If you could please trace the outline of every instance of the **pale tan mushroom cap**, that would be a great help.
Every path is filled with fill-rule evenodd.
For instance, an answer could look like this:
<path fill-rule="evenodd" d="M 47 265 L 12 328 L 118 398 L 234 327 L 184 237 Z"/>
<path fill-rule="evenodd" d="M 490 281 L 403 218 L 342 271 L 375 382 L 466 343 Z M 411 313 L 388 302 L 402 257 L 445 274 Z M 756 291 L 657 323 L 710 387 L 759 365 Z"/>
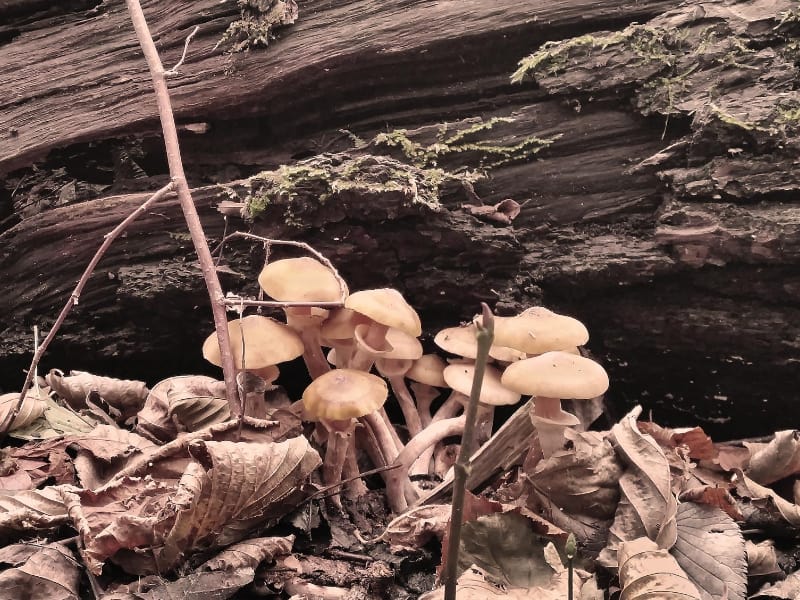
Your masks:
<path fill-rule="evenodd" d="M 423 352 L 422 343 L 415 337 L 410 335 L 399 329 L 389 327 L 387 331 L 386 336 L 386 340 L 392 348 L 383 358 L 388 359 L 402 359 L 417 360 L 422 356 Z"/>
<path fill-rule="evenodd" d="M 388 395 L 387 383 L 379 377 L 365 372 L 351 369 L 334 369 L 318 377 L 304 391 L 302 398 L 304 409 L 311 418 L 326 420 L 342 420 L 364 416 L 378 410 L 385 402 Z"/>
<path fill-rule="evenodd" d="M 477 358 L 477 328 L 474 323 L 463 326 L 447 328 L 438 332 L 434 338 L 434 343 L 447 352 L 467 358 L 473 359 Z M 489 351 L 489 356 L 497 360 L 508 362 L 513 362 L 526 357 L 525 353 L 515 349 L 493 344 Z"/>
<path fill-rule="evenodd" d="M 609 383 L 608 375 L 601 365 L 587 358 L 561 351 L 552 351 L 511 364 L 504 371 L 501 381 L 507 387 L 521 393 L 545 398 L 568 399 L 592 399 L 602 394 L 608 389 Z"/>
<path fill-rule="evenodd" d="M 477 355 L 477 347 L 476 328 L 474 324 L 470 324 L 465 326 L 446 328 L 438 332 L 434 338 L 434 343 L 447 352 L 467 358 L 475 359 Z"/>
<path fill-rule="evenodd" d="M 446 383 L 442 374 L 445 367 L 447 366 L 444 360 L 436 354 L 425 354 L 415 361 L 410 369 L 406 372 L 405 377 L 413 381 L 436 387 L 446 387 Z"/>
<path fill-rule="evenodd" d="M 368 319 L 362 315 L 352 310 L 343 307 L 331 310 L 327 319 L 322 323 L 321 330 L 321 335 L 324 340 L 330 341 L 334 341 L 350 339 L 354 338 L 354 331 L 356 326 L 363 323 L 367 323 Z"/>
<path fill-rule="evenodd" d="M 236 319 L 228 322 L 228 327 L 235 367 L 239 369 L 259 369 L 294 359 L 302 354 L 304 349 L 302 340 L 291 328 L 273 319 L 258 315 L 249 315 L 240 320 Z M 212 333 L 204 342 L 202 351 L 205 359 L 217 366 L 222 366 L 221 355 L 216 333 Z M 244 365 L 242 359 L 242 340 L 244 336 Z"/>
<path fill-rule="evenodd" d="M 259 285 L 268 295 L 278 301 L 313 302 L 311 301 L 332 302 L 340 300 L 347 294 L 347 289 L 342 290 L 340 282 L 329 268 L 314 258 L 308 257 L 298 257 L 278 260 L 265 265 L 258 277 Z"/>
<path fill-rule="evenodd" d="M 520 394 L 504 386 L 501 381 L 500 371 L 487 364 L 481 388 L 481 394 L 479 399 L 481 403 L 495 406 L 516 404 L 520 399 Z M 475 368 L 475 364 L 455 364 L 446 367 L 443 372 L 444 379 L 451 388 L 469 397 L 471 391 Z"/>
<path fill-rule="evenodd" d="M 543 307 L 532 307 L 513 317 L 495 317 L 494 341 L 496 345 L 514 348 L 528 354 L 539 354 L 556 350 L 564 350 L 568 348 L 586 344 L 590 336 L 585 326 L 576 319 L 555 313 Z"/>
<path fill-rule="evenodd" d="M 368 317 L 378 323 L 399 329 L 412 336 L 417 337 L 421 335 L 421 323 L 418 315 L 414 309 L 409 305 L 398 291 L 390 288 L 382 288 L 380 289 L 364 290 L 353 293 L 345 300 L 345 307 Z"/>

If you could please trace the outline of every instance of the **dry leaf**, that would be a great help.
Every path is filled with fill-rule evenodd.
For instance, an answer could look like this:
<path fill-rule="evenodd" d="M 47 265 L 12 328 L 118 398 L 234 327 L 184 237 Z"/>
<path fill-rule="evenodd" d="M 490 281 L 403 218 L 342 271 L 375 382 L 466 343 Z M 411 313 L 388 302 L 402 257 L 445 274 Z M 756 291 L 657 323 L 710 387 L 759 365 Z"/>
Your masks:
<path fill-rule="evenodd" d="M 59 437 L 65 434 L 90 432 L 95 426 L 97 422 L 89 417 L 79 415 L 70 408 L 61 405 L 50 397 L 44 399 L 45 409 L 43 415 L 28 425 L 17 429 L 11 434 L 15 438 L 29 441 Z"/>
<path fill-rule="evenodd" d="M 762 598 L 766 599 L 793 600 L 800 598 L 800 571 L 796 571 L 792 573 L 783 581 L 763 587 L 759 592 L 751 596 L 750 599 Z"/>
<path fill-rule="evenodd" d="M 65 487 L 75 490 L 79 489 L 71 486 L 50 486 L 42 490 L 29 490 L 14 492 L 0 492 L 0 545 L 23 534 L 31 536 L 46 532 L 70 521 L 61 496 L 61 489 Z"/>
<path fill-rule="evenodd" d="M 148 439 L 115 426 L 103 425 L 98 425 L 90 433 L 73 436 L 68 436 L 64 438 L 65 445 L 78 446 L 78 452 L 74 462 L 77 475 L 83 487 L 87 489 L 96 489 L 114 477 L 119 470 L 135 457 L 152 454 L 158 447 Z"/>
<path fill-rule="evenodd" d="M 10 598 L 32 600 L 79 600 L 80 565 L 69 550 L 60 543 L 50 544 L 17 544 L 0 549 L 0 564 L 14 565 L 0 573 L 0 588 L 4 598 Z"/>
<path fill-rule="evenodd" d="M 18 429 L 28 426 L 43 415 L 45 410 L 46 405 L 44 399 L 38 397 L 32 388 L 25 396 L 19 411 L 9 427 L 8 431 L 12 431 Z M 7 415 L 16 407 L 20 394 L 15 392 L 0 395 L 0 422 L 4 421 Z"/>
<path fill-rule="evenodd" d="M 156 384 L 147 396 L 143 408 L 139 411 L 137 427 L 161 441 L 171 441 L 181 431 L 197 431 L 215 423 L 227 421 L 231 416 L 225 392 L 225 383 L 210 377 L 197 375 L 187 375 L 168 378 Z"/>
<path fill-rule="evenodd" d="M 442 539 L 449 525 L 451 510 L 451 505 L 426 505 L 413 508 L 392 520 L 387 526 L 386 530 L 379 536 L 378 540 L 389 543 L 392 551 L 397 553 L 419 549 L 434 537 Z"/>
<path fill-rule="evenodd" d="M 679 431 L 662 427 L 655 423 L 639 421 L 638 426 L 639 430 L 650 435 L 664 448 L 675 448 L 679 446 L 686 446 L 689 457 L 698 460 L 714 460 L 718 453 L 710 437 L 699 427 Z"/>
<path fill-rule="evenodd" d="M 730 516 L 719 509 L 705 505 L 686 502 L 679 505 L 676 519 L 678 535 L 676 542 L 671 551 L 678 563 L 701 593 L 703 600 L 714 600 L 724 597 L 727 592 L 727 600 L 745 600 L 747 579 L 746 572 L 745 543 L 739 528 Z"/>
<path fill-rule="evenodd" d="M 221 552 L 215 557 L 202 564 L 198 569 L 202 571 L 229 571 L 244 568 L 250 568 L 254 570 L 262 563 L 266 561 L 273 561 L 278 557 L 290 554 L 296 536 L 290 535 L 285 537 L 269 537 L 251 538 L 232 545 Z"/>
<path fill-rule="evenodd" d="M 787 501 L 772 490 L 758 484 L 739 471 L 736 483 L 736 488 L 737 492 L 740 497 L 750 499 L 750 504 L 756 508 L 766 512 L 777 511 L 781 518 L 794 527 L 800 527 L 800 506 Z"/>
<path fill-rule="evenodd" d="M 784 575 L 777 562 L 777 557 L 773 543 L 770 539 L 756 544 L 748 540 L 745 545 L 748 567 L 747 575 L 751 577 L 758 576 L 765 576 L 774 578 L 781 577 Z"/>
<path fill-rule="evenodd" d="M 608 439 L 603 435 L 596 432 L 577 432 L 567 429 L 565 435 L 573 447 L 571 451 L 557 453 L 545 460 L 538 461 L 523 486 L 523 496 L 519 499 L 529 508 L 561 529 L 574 533 L 582 544 L 599 549 L 605 542 L 607 530 L 619 500 L 619 480 L 622 473 L 622 467 Z"/>
<path fill-rule="evenodd" d="M 102 600 L 170 600 L 174 599 L 187 600 L 222 600 L 233 597 L 239 590 L 252 582 L 256 573 L 250 568 L 243 568 L 222 572 L 206 572 L 192 573 L 181 577 L 174 581 L 168 581 L 159 576 L 143 577 L 123 588 L 102 596 Z"/>
<path fill-rule="evenodd" d="M 148 392 L 145 382 L 104 377 L 81 371 L 71 371 L 67 377 L 60 371 L 55 369 L 50 371 L 45 378 L 49 386 L 75 410 L 87 408 L 86 398 L 89 393 L 96 392 L 106 403 L 120 411 L 123 420 L 136 414 L 144 404 Z"/>
<path fill-rule="evenodd" d="M 800 472 L 800 433 L 796 430 L 778 431 L 768 444 L 756 444 L 744 443 L 751 453 L 749 464 L 745 472 L 750 479 L 764 486 Z"/>
<path fill-rule="evenodd" d="M 667 549 L 673 545 L 677 536 L 675 517 L 677 510 L 677 502 L 671 491 L 671 479 L 669 463 L 662 450 L 652 437 L 641 434 L 636 425 L 636 418 L 641 411 L 641 407 L 636 407 L 611 429 L 616 451 L 628 468 L 620 480 L 621 497 L 609 535 L 608 545 L 601 552 L 599 560 L 602 565 L 612 569 L 617 567 L 616 552 L 621 541 L 647 537 L 657 542 L 658 546 Z"/>
<path fill-rule="evenodd" d="M 728 484 L 724 487 L 717 485 L 709 485 L 690 488 L 681 494 L 678 499 L 682 502 L 693 502 L 718 508 L 726 513 L 733 519 L 739 521 L 743 521 L 744 517 L 737 508 L 735 500 L 730 493 L 731 484 Z"/>
<path fill-rule="evenodd" d="M 142 479 L 127 479 L 97 494 L 87 491 L 64 494 L 66 504 L 85 545 L 84 560 L 94 573 L 99 573 L 105 560 L 113 556 L 116 562 L 131 573 L 166 572 L 181 563 L 191 552 L 223 547 L 241 540 L 257 528 L 265 526 L 291 511 L 305 495 L 304 486 L 309 476 L 320 464 L 320 458 L 305 438 L 299 437 L 279 443 L 268 444 L 192 441 L 188 450 L 195 460 L 189 464 L 180 481 L 167 487 Z M 147 553 L 129 552 L 140 548 L 151 548 Z"/>
<path fill-rule="evenodd" d="M 646 536 L 634 540 L 621 542 L 619 549 L 619 577 L 622 588 L 620 600 L 656 599 L 661 600 L 702 600 L 700 593 L 667 550 L 658 548 L 657 544 Z"/>

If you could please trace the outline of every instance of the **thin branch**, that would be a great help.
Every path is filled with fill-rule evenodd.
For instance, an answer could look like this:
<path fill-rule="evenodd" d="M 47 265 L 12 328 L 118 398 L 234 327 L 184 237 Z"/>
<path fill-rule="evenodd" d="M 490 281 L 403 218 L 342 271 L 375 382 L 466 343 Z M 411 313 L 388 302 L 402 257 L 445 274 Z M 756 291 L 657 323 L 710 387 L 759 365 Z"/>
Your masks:
<path fill-rule="evenodd" d="M 229 293 L 225 298 L 224 302 L 227 307 L 238 307 L 242 306 L 247 307 L 277 308 L 298 307 L 335 308 L 343 307 L 344 303 L 340 301 L 333 302 L 313 301 L 264 301 L 247 299 L 237 295 Z"/>
<path fill-rule="evenodd" d="M 147 25 L 139 0 L 126 0 L 131 19 L 150 71 L 156 96 L 170 173 L 175 186 L 187 226 L 193 242 L 208 291 L 219 345 L 227 398 L 232 415 L 238 416 L 240 411 L 237 388 L 235 378 L 236 373 L 230 343 L 223 293 L 197 210 L 193 200 L 187 183 L 180 153 L 177 131 L 165 77 L 165 72 Z"/>
<path fill-rule="evenodd" d="M 137 218 L 142 214 L 154 203 L 162 199 L 169 193 L 173 191 L 175 186 L 171 182 L 156 192 L 135 210 L 110 232 L 105 235 L 102 243 L 87 266 L 77 284 L 47 335 L 40 345 L 36 348 L 16 405 L 6 416 L 0 425 L 0 443 L 4 439 L 8 429 L 20 411 L 29 386 L 35 375 L 41 358 L 73 307 L 78 304 L 80 296 L 95 268 L 107 250 L 116 238 Z"/>
<path fill-rule="evenodd" d="M 308 244 L 304 242 L 267 238 L 249 233 L 237 231 L 225 236 L 214 250 L 214 252 L 221 251 L 227 241 L 234 238 L 240 238 L 258 241 L 265 244 L 268 254 L 271 246 L 276 245 L 283 245 L 301 248 L 311 254 L 332 271 L 341 291 L 341 299 L 340 303 L 280 303 L 246 304 L 249 306 L 274 306 L 278 307 L 293 306 L 310 306 L 327 307 L 326 304 L 330 304 L 332 308 L 342 306 L 348 295 L 348 286 L 337 270 L 327 258 Z"/>
<path fill-rule="evenodd" d="M 479 399 L 484 375 L 488 359 L 488 353 L 494 337 L 494 318 L 488 306 L 482 302 L 482 320 L 476 321 L 477 329 L 476 336 L 478 345 L 469 403 L 466 410 L 466 421 L 461 446 L 454 469 L 453 494 L 448 543 L 448 550 L 442 579 L 444 586 L 444 600 L 456 600 L 456 587 L 458 571 L 458 559 L 463 519 L 466 482 L 469 474 L 472 448 Z"/>
<path fill-rule="evenodd" d="M 181 57 L 179 61 L 170 69 L 164 72 L 165 76 L 173 76 L 179 73 L 178 69 L 181 67 L 185 60 L 190 42 L 199 30 L 199 26 L 195 26 L 194 30 L 188 35 L 185 41 L 184 49 Z"/>

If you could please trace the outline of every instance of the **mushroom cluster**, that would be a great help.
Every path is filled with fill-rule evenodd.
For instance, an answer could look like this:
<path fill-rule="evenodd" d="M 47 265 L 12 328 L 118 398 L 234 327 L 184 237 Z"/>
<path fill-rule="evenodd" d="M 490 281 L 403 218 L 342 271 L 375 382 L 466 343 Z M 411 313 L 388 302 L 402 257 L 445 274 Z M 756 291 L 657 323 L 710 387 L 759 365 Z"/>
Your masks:
<path fill-rule="evenodd" d="M 269 386 L 279 375 L 278 364 L 302 356 L 311 380 L 296 406 L 304 421 L 315 422 L 315 439 L 324 449 L 322 484 L 338 488 L 347 498 L 356 499 L 368 490 L 359 476 L 368 459 L 379 470 L 386 484 L 388 501 L 393 511 L 401 512 L 418 499 L 419 491 L 410 476 L 443 477 L 453 452 L 444 442 L 463 433 L 465 422 L 463 411 L 472 385 L 477 347 L 475 323 L 444 329 L 435 336 L 435 342 L 449 357 L 423 353 L 420 318 L 398 290 L 386 288 L 351 292 L 335 270 L 312 257 L 280 259 L 266 265 L 257 279 L 262 290 L 284 308 L 285 323 L 260 315 L 241 316 L 228 322 L 232 353 L 237 371 L 262 378 Z M 579 321 L 535 306 L 514 317 L 496 317 L 495 336 L 479 400 L 478 443 L 484 443 L 491 438 L 495 406 L 516 404 L 524 394 L 534 396 L 532 418 L 539 440 L 539 450 L 545 458 L 563 448 L 565 428 L 577 425 L 577 418 L 561 409 L 560 399 L 593 398 L 604 393 L 609 381 L 600 365 L 579 355 L 577 348 L 588 341 L 588 331 Z M 204 358 L 219 366 L 222 362 L 216 334 L 210 334 L 203 347 Z M 402 415 L 403 423 L 392 423 L 384 406 L 389 399 L 397 404 L 389 412 Z M 263 407 L 245 407 L 242 414 L 263 413 Z M 342 507 L 338 492 L 329 497 L 333 507 Z"/>

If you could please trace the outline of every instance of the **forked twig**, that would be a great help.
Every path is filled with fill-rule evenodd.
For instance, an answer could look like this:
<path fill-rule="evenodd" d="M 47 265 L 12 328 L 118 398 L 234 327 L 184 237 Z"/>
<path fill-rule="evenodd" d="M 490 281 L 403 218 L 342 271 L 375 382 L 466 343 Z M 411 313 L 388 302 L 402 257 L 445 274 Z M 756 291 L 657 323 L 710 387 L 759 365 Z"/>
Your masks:
<path fill-rule="evenodd" d="M 283 240 L 268 238 L 245 232 L 238 231 L 227 235 L 222 239 L 214 250 L 215 253 L 221 251 L 227 241 L 234 238 L 240 238 L 258 241 L 264 244 L 269 255 L 270 246 L 277 245 L 291 246 L 301 248 L 311 254 L 332 271 L 341 291 L 340 302 L 290 302 L 252 301 L 244 300 L 244 306 L 286 307 L 299 306 L 311 306 L 323 308 L 334 308 L 342 306 L 348 294 L 348 286 L 330 260 L 307 243 L 289 240 Z M 226 305 L 231 306 L 239 305 L 243 300 L 236 296 L 226 301 Z"/>
<path fill-rule="evenodd" d="M 77 284 L 47 335 L 40 345 L 36 348 L 19 397 L 15 406 L 6 416 L 0 425 L 0 443 L 4 439 L 8 429 L 20 411 L 30 384 L 33 379 L 42 356 L 73 307 L 78 304 L 80 296 L 84 288 L 98 263 L 116 238 L 137 218 L 142 214 L 153 204 L 161 199 L 174 190 L 175 184 L 171 182 L 156 192 L 122 221 L 111 231 L 105 235 L 102 243 L 87 266 Z"/>

